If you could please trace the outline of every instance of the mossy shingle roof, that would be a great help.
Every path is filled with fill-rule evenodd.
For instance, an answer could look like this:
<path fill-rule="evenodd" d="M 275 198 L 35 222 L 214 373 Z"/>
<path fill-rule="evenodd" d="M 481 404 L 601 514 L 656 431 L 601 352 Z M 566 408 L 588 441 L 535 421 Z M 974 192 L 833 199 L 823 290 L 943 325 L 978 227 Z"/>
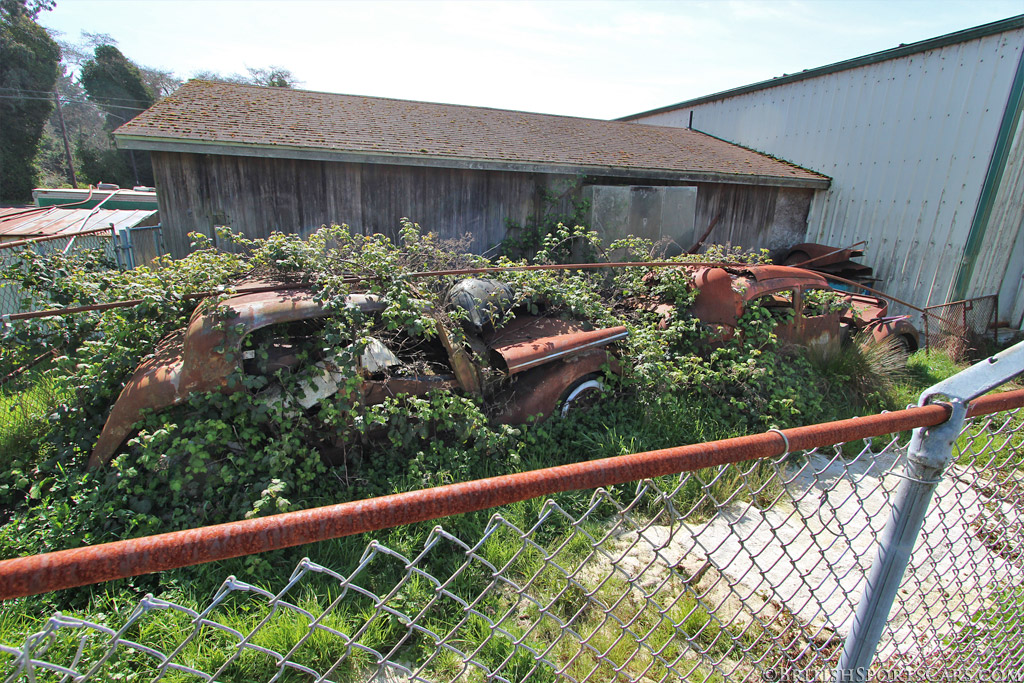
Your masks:
<path fill-rule="evenodd" d="M 580 172 L 590 174 L 664 177 L 679 176 L 772 184 L 826 186 L 828 177 L 693 130 L 648 125 L 484 108 L 192 80 L 114 132 L 120 146 L 128 148 L 264 156 L 331 159 L 387 163 L 497 169 Z"/>

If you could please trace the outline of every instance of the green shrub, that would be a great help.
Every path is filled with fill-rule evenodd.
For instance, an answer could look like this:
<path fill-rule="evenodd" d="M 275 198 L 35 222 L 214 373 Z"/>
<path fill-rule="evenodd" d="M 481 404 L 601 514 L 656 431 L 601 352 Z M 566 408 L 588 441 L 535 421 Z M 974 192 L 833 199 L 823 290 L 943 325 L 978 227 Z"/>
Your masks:
<path fill-rule="evenodd" d="M 61 398 L 46 429 L 36 430 L 29 454 L 12 461 L 12 478 L 4 495 L 12 514 L 7 529 L 17 528 L 17 546 L 3 543 L 3 554 L 23 554 L 269 514 L 528 469 L 736 435 L 750 431 L 817 421 L 851 410 L 844 397 L 830 398 L 830 382 L 796 349 L 779 347 L 773 330 L 779 319 L 765 309 L 752 305 L 740 320 L 739 333 L 723 346 L 708 346 L 709 330 L 688 312 L 696 294 L 687 270 L 650 268 L 506 272 L 517 306 L 531 312 L 590 320 L 596 325 L 626 325 L 631 333 L 620 350 L 626 372 L 610 379 L 611 393 L 594 411 L 519 428 L 492 424 L 477 399 L 446 392 L 392 399 L 371 407 L 353 400 L 357 379 L 342 388 L 336 399 L 303 411 L 293 407 L 315 367 L 310 361 L 272 376 L 238 376 L 245 391 L 194 395 L 184 404 L 143 418 L 136 435 L 106 469 L 89 470 L 84 466 L 113 402 L 138 363 L 162 337 L 185 324 L 198 306 L 213 307 L 241 277 L 277 278 L 305 284 L 330 312 L 300 354 L 327 353 L 352 378 L 354 363 L 371 336 L 433 339 L 454 277 L 409 278 L 409 273 L 452 268 L 526 265 L 503 257 L 493 262 L 457 251 L 404 220 L 398 245 L 380 235 L 358 235 L 343 226 L 326 227 L 305 239 L 279 233 L 258 241 L 224 231 L 234 250 L 219 252 L 201 235 L 188 258 L 124 272 L 98 269 L 76 257 L 30 258 L 16 276 L 28 296 L 44 296 L 68 306 L 140 298 L 139 306 L 86 313 L 68 320 L 67 329 L 52 321 L 6 327 L 3 345 L 63 344 L 64 354 L 45 376 Z M 570 242 L 598 253 L 606 251 L 597 236 L 584 228 L 556 225 L 541 238 L 534 257 L 541 262 L 564 262 Z M 360 287 L 381 296 L 387 305 L 378 321 L 344 305 L 355 274 L 363 278 Z M 651 242 L 632 238 L 608 246 L 642 260 L 655 252 Z M 742 262 L 762 262 L 765 254 L 733 251 L 678 258 L 680 263 L 719 257 Z M 653 296 L 676 307 L 667 329 L 658 329 L 661 318 L 644 304 Z M 211 289 L 222 294 L 205 300 L 188 296 Z M 256 354 L 261 350 L 257 332 L 246 341 Z M 455 343 L 463 343 L 457 324 L 451 323 Z M 472 514 L 459 523 L 480 524 Z"/>

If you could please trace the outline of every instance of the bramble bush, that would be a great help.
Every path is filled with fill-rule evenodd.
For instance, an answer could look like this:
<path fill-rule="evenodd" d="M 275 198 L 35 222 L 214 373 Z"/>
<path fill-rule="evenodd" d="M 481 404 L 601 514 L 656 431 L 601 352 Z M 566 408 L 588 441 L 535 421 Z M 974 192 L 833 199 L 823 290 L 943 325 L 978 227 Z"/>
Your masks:
<path fill-rule="evenodd" d="M 3 348 L 58 345 L 64 352 L 47 374 L 68 399 L 53 408 L 49 428 L 28 453 L 7 454 L 9 476 L 0 489 L 0 502 L 9 513 L 0 537 L 5 554 L 39 552 L 269 514 L 528 469 L 826 419 L 851 409 L 842 387 L 816 371 L 800 349 L 780 347 L 773 331 L 779 317 L 755 305 L 746 310 L 736 336 L 717 346 L 706 343 L 712 333 L 688 312 L 696 294 L 687 270 L 648 268 L 506 272 L 499 276 L 512 287 L 516 310 L 592 321 L 596 325 L 626 325 L 631 334 L 619 350 L 625 373 L 607 378 L 611 389 L 604 402 L 582 415 L 519 427 L 491 424 L 486 407 L 477 398 L 439 391 L 423 397 L 398 397 L 370 407 L 357 401 L 356 361 L 373 338 L 394 340 L 412 346 L 438 337 L 438 320 L 472 353 L 445 303 L 456 276 L 408 277 L 413 272 L 472 267 L 516 267 L 528 261 L 468 255 L 404 220 L 397 245 L 384 236 L 354 234 L 345 226 L 328 226 L 305 239 L 280 233 L 259 241 L 225 231 L 235 248 L 225 253 L 199 235 L 189 257 L 130 271 L 96 269 L 77 257 L 29 258 L 21 270 L 1 275 L 19 281 L 27 296 L 46 295 L 68 307 L 140 298 L 140 305 L 4 327 Z M 272 279 L 307 286 L 331 315 L 288 332 L 301 360 L 294 370 L 239 375 L 244 391 L 192 395 L 184 404 L 144 417 L 135 435 L 108 467 L 90 470 L 84 466 L 111 406 L 138 363 L 164 336 L 184 326 L 197 309 L 210 310 L 246 278 Z M 584 243 L 595 253 L 623 250 L 637 260 L 651 259 L 655 245 L 633 237 L 606 246 L 587 228 L 558 225 L 539 238 L 533 259 L 539 263 L 563 262 L 572 255 L 565 245 Z M 296 406 L 325 357 L 350 379 L 335 396 L 304 411 Z M 354 290 L 379 295 L 386 306 L 378 318 L 344 304 Z M 764 262 L 765 254 L 720 250 L 677 261 Z M 676 307 L 665 330 L 650 303 L 656 299 Z M 258 331 L 244 341 L 257 363 L 266 358 Z M 232 331 L 232 319 L 223 315 L 219 323 Z M 188 296 L 210 290 L 214 295 L 202 299 Z"/>

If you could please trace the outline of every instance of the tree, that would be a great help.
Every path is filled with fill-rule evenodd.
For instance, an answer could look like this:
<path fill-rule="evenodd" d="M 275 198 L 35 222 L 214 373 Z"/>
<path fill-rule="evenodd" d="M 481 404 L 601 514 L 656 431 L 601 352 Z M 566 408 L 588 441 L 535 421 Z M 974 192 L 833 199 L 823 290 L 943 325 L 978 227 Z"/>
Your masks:
<path fill-rule="evenodd" d="M 86 92 L 89 100 L 100 106 L 107 114 L 107 128 L 111 131 L 151 106 L 155 100 L 154 95 L 145 81 L 139 68 L 129 60 L 113 45 L 106 44 L 95 47 L 94 59 L 87 61 L 82 65 L 80 81 Z"/>
<path fill-rule="evenodd" d="M 82 63 L 80 81 L 90 101 L 98 105 L 106 113 L 106 128 L 109 133 L 151 106 L 155 100 L 152 90 L 146 83 L 141 70 L 129 60 L 113 45 L 103 44 L 95 47 L 94 58 Z M 122 185 L 153 184 L 153 172 L 148 152 L 116 151 L 112 143 L 105 149 L 91 149 L 79 143 L 76 147 L 83 164 L 85 175 L 92 180 L 112 182 Z"/>
<path fill-rule="evenodd" d="M 107 45 L 117 47 L 118 41 L 108 34 L 80 31 L 80 42 L 73 42 L 59 39 L 59 33 L 53 36 L 61 47 L 65 65 L 76 68 L 80 68 L 87 62 L 93 59 L 95 49 L 100 46 Z M 158 99 L 170 94 L 180 86 L 182 82 L 170 71 L 140 65 L 132 63 L 138 68 L 144 82 L 154 96 Z"/>
<path fill-rule="evenodd" d="M 271 66 L 265 69 L 246 67 L 249 74 L 249 82 L 254 85 L 291 88 L 302 83 L 293 76 L 290 70 L 275 66 Z"/>
<path fill-rule="evenodd" d="M 25 16 L 34 21 L 36 20 L 40 12 L 52 10 L 56 4 L 56 0 L 0 0 L 0 20 L 6 20 L 16 16 Z"/>
<path fill-rule="evenodd" d="M 44 9 L 52 8 L 52 3 L 40 2 L 29 3 L 16 0 L 0 0 L 0 122 L 0 201 L 30 201 L 35 179 L 33 163 L 44 128 L 53 107 L 52 93 L 59 74 L 60 48 L 32 18 Z"/>
<path fill-rule="evenodd" d="M 174 92 L 182 83 L 181 79 L 174 76 L 173 72 L 149 67 L 139 66 L 139 69 L 146 84 L 157 99 L 162 98 Z"/>
<path fill-rule="evenodd" d="M 211 71 L 199 71 L 194 73 L 192 77 L 200 79 L 271 87 L 279 87 L 292 88 L 303 83 L 294 77 L 291 71 L 282 67 L 271 66 L 267 68 L 260 68 L 246 67 L 247 75 L 237 73 L 229 75 L 224 75 Z"/>
<path fill-rule="evenodd" d="M 135 112 L 112 108 L 104 111 L 95 101 L 90 101 L 77 76 L 87 62 L 94 61 L 96 48 L 105 45 L 117 47 L 117 40 L 107 34 L 81 31 L 78 41 L 67 40 L 60 32 L 51 30 L 51 35 L 61 47 L 62 55 L 61 72 L 57 85 L 67 132 L 72 144 L 72 164 L 80 183 L 112 182 L 127 185 L 136 182 L 131 163 L 131 153 L 117 151 L 108 130 L 108 113 L 114 115 L 114 124 L 120 123 L 116 117 L 127 118 Z M 56 107 L 46 126 L 35 163 L 40 181 L 48 186 L 60 186 L 68 183 L 69 175 L 62 137 L 61 124 Z M 156 98 L 168 95 L 180 86 L 181 81 L 168 71 L 136 65 L 145 84 Z M 143 162 L 138 181 L 145 182 L 147 165 Z M 135 151 L 136 160 L 141 161 L 145 155 Z"/>

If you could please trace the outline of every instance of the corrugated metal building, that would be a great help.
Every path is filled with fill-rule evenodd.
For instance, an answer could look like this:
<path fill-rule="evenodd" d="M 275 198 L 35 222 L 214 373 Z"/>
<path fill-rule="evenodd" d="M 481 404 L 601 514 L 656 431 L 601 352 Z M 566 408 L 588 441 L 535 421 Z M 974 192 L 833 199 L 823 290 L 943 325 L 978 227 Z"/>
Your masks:
<path fill-rule="evenodd" d="M 1024 20 L 1022 16 L 634 115 L 622 120 L 674 127 L 689 127 L 832 176 L 830 190 L 816 193 L 808 217 L 808 240 L 843 246 L 867 239 L 866 261 L 874 267 L 887 292 L 921 306 L 999 293 L 999 320 L 1020 327 L 1024 311 L 1024 127 L 1021 122 L 1024 85 Z"/>

